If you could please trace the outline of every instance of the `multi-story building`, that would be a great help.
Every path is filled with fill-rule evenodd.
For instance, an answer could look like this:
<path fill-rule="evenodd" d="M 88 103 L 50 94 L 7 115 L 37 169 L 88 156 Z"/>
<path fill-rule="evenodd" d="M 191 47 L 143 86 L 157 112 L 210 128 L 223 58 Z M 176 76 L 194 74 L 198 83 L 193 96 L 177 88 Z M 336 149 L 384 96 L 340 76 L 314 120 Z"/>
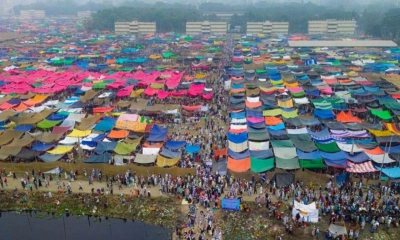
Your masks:
<path fill-rule="evenodd" d="M 20 13 L 20 17 L 23 18 L 45 18 L 45 14 L 46 15 L 44 10 L 21 10 Z"/>
<path fill-rule="evenodd" d="M 187 22 L 186 25 L 186 34 L 226 34 L 227 32 L 227 23 L 225 22 L 213 22 L 205 21 L 203 22 Z"/>
<path fill-rule="evenodd" d="M 263 22 L 247 22 L 247 34 L 288 34 L 289 28 L 289 23 L 287 22 L 274 22 L 267 21 Z"/>
<path fill-rule="evenodd" d="M 90 17 L 92 13 L 91 11 L 78 11 L 77 14 L 78 18 L 81 19 L 85 19 L 90 18 Z"/>
<path fill-rule="evenodd" d="M 115 33 L 120 34 L 128 34 L 126 33 L 133 34 L 142 34 L 140 35 L 148 34 L 152 34 L 156 32 L 156 23 L 154 22 L 141 22 L 133 21 L 131 22 L 115 22 Z"/>
<path fill-rule="evenodd" d="M 337 34 L 350 35 L 355 33 L 357 23 L 353 20 L 343 20 L 327 19 L 329 20 L 321 21 L 309 21 L 308 24 L 308 33 L 312 35 L 313 34 Z"/>

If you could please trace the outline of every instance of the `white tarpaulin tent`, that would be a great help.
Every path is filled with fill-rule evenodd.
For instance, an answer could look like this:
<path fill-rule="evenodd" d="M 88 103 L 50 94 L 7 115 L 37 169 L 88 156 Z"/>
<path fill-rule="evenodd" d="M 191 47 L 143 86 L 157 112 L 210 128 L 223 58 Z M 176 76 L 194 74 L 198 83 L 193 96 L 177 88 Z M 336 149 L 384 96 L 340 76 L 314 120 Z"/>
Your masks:
<path fill-rule="evenodd" d="M 329 232 L 333 234 L 337 234 L 337 236 L 343 235 L 347 235 L 347 231 L 345 226 L 341 226 L 333 224 L 330 224 L 329 228 Z"/>
<path fill-rule="evenodd" d="M 298 212 L 299 213 L 301 217 L 301 220 L 304 216 L 304 221 L 307 222 L 311 222 L 315 223 L 318 222 L 319 216 L 318 210 L 316 207 L 316 206 L 315 202 L 310 203 L 312 204 L 306 205 L 301 203 L 294 200 L 294 204 L 292 212 L 292 217 L 294 220 Z"/>

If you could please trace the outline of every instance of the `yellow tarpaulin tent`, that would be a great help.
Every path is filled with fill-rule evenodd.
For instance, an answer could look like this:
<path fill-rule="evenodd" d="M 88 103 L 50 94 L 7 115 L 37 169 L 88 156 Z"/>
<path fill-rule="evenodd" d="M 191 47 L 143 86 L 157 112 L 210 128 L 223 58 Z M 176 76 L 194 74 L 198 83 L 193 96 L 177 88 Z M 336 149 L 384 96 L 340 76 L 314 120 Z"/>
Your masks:
<path fill-rule="evenodd" d="M 82 138 L 87 136 L 91 134 L 92 130 L 88 130 L 80 131 L 82 130 L 73 129 L 73 131 L 69 134 L 66 136 L 71 137 Z"/>
<path fill-rule="evenodd" d="M 55 149 L 47 151 L 48 153 L 53 154 L 64 154 L 70 152 L 73 148 L 73 146 L 60 146 L 60 145 L 55 148 Z"/>
<path fill-rule="evenodd" d="M 157 158 L 157 166 L 161 167 L 172 166 L 176 165 L 178 163 L 179 159 L 179 157 L 175 158 L 167 158 L 161 155 L 158 155 Z"/>

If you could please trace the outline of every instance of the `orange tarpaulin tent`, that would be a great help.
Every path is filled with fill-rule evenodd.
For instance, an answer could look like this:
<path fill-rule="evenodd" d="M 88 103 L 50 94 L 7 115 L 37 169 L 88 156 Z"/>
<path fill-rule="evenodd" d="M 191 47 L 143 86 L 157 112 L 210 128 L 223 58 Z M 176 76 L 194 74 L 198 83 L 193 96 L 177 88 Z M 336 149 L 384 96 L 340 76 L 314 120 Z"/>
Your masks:
<path fill-rule="evenodd" d="M 262 106 L 262 102 L 261 101 L 257 102 L 249 102 L 247 99 L 246 101 L 246 107 L 253 108 L 261 107 Z"/>
<path fill-rule="evenodd" d="M 129 135 L 129 131 L 125 130 L 111 130 L 111 132 L 109 133 L 107 137 L 111 138 L 115 138 L 120 139 L 125 138 Z"/>
<path fill-rule="evenodd" d="M 272 116 L 271 117 L 267 116 L 266 118 L 265 116 L 265 124 L 268 126 L 272 126 L 277 125 L 281 123 L 282 123 L 282 122 L 281 118 Z"/>
<path fill-rule="evenodd" d="M 23 103 L 20 103 L 19 106 L 15 107 L 14 110 L 20 112 L 20 111 L 24 111 L 28 109 L 29 107 Z"/>
<path fill-rule="evenodd" d="M 245 172 L 249 170 L 250 168 L 250 158 L 247 158 L 239 160 L 234 159 L 230 157 L 228 157 L 227 168 L 232 171 L 237 172 Z"/>
<path fill-rule="evenodd" d="M 43 95 L 34 95 L 36 96 L 24 102 L 25 105 L 29 106 L 33 106 L 40 103 L 44 102 L 46 100 L 47 96 Z"/>
<path fill-rule="evenodd" d="M 93 111 L 94 115 L 96 116 L 100 115 L 104 113 L 107 116 L 111 116 L 111 111 L 115 108 L 111 107 L 112 108 L 97 107 L 99 108 L 94 108 Z"/>
<path fill-rule="evenodd" d="M 227 148 L 222 148 L 224 149 L 217 149 L 213 150 L 215 151 L 215 157 L 218 157 L 222 155 L 222 156 L 226 156 L 227 154 Z"/>
<path fill-rule="evenodd" d="M 381 155 L 385 153 L 380 147 L 377 147 L 373 149 L 365 149 L 364 152 L 372 155 Z"/>
<path fill-rule="evenodd" d="M 350 111 L 346 113 L 343 111 L 341 111 L 338 115 L 337 113 L 336 119 L 337 117 L 337 121 L 345 123 L 354 122 L 360 122 L 358 123 L 363 122 L 357 117 L 352 115 Z"/>

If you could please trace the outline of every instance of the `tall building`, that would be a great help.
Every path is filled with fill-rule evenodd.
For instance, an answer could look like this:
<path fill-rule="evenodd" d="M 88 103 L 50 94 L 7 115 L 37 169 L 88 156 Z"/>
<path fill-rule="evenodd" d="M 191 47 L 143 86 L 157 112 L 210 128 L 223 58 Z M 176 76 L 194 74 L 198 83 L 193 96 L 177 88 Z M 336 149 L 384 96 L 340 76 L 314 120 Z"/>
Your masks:
<path fill-rule="evenodd" d="M 46 15 L 44 10 L 21 10 L 20 13 L 20 17 L 23 18 L 45 18 L 45 14 Z"/>
<path fill-rule="evenodd" d="M 77 14 L 78 18 L 81 19 L 85 19 L 90 18 L 90 17 L 92 13 L 91 11 L 78 11 Z"/>
<path fill-rule="evenodd" d="M 13 15 L 13 7 L 14 5 L 12 0 L 1 0 L 0 3 L 0 16 L 9 16 Z"/>
<path fill-rule="evenodd" d="M 138 34 L 142 35 L 149 34 L 154 34 L 156 31 L 156 23 L 154 22 L 141 22 L 134 21 L 130 22 L 115 22 L 115 33 L 118 34 Z"/>
<path fill-rule="evenodd" d="M 267 21 L 263 22 L 247 22 L 247 34 L 288 34 L 289 28 L 289 23 L 287 22 L 274 22 Z"/>
<path fill-rule="evenodd" d="M 309 21 L 308 24 L 308 33 L 312 35 L 315 34 L 337 34 L 350 35 L 355 33 L 356 28 L 357 24 L 356 21 L 352 20 L 343 20 L 327 19 L 329 20 L 321 21 Z"/>
<path fill-rule="evenodd" d="M 203 22 L 187 22 L 186 25 L 186 34 L 226 34 L 227 32 L 227 23 L 225 22 L 213 22 L 205 21 Z"/>

